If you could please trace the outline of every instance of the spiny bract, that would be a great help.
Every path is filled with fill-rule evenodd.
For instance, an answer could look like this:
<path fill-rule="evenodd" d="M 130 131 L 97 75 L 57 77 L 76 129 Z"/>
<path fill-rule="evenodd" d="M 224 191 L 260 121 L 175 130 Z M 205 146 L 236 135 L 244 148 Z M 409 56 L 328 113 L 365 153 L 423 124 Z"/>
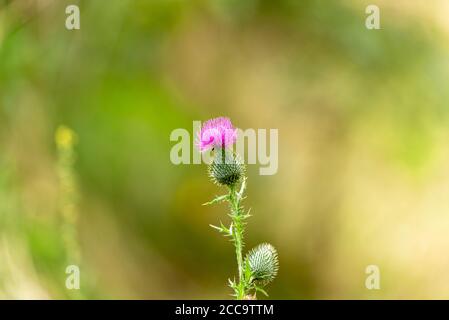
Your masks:
<path fill-rule="evenodd" d="M 234 186 L 243 176 L 245 171 L 244 165 L 237 155 L 232 152 L 232 150 L 224 149 L 219 149 L 215 150 L 215 156 L 212 162 L 209 166 L 209 174 L 213 181 L 220 185 Z"/>
<path fill-rule="evenodd" d="M 263 243 L 254 248 L 247 254 L 246 259 L 247 263 L 249 263 L 252 279 L 262 285 L 265 285 L 272 281 L 276 276 L 278 272 L 279 267 L 277 251 L 272 245 L 267 243 Z"/>

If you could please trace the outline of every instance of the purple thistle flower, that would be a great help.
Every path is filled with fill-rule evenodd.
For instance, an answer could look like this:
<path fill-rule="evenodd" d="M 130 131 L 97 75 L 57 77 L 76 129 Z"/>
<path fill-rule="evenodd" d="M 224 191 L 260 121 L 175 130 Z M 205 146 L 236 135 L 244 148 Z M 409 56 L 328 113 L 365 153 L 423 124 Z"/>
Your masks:
<path fill-rule="evenodd" d="M 217 118 L 211 119 L 205 122 L 200 130 L 196 141 L 196 145 L 200 152 L 203 152 L 209 149 L 216 148 L 225 148 L 231 146 L 236 142 L 237 134 L 237 130 L 233 126 L 229 118 L 223 117 L 219 117 Z"/>

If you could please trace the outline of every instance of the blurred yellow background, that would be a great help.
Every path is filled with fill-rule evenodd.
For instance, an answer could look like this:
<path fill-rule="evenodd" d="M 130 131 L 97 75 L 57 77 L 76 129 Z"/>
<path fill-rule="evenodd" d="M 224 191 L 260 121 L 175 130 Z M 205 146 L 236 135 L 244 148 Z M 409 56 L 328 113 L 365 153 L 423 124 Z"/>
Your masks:
<path fill-rule="evenodd" d="M 449 2 L 442 0 L 389 1 L 259 0 L 83 0 L 0 0 L 0 298 L 47 298 L 230 299 L 227 278 L 237 274 L 233 246 L 207 225 L 226 218 L 226 205 L 200 206 L 222 192 L 208 180 L 206 165 L 173 165 L 170 161 L 170 132 L 177 128 L 191 129 L 193 121 L 228 115 L 237 128 L 275 128 L 279 130 L 279 171 L 274 176 L 259 176 L 259 165 L 248 166 L 248 196 L 244 206 L 253 208 L 246 235 L 247 249 L 267 240 L 279 250 L 280 268 L 278 277 L 268 289 L 271 299 L 338 299 L 449 298 L 449 104 Z M 66 30 L 66 7 L 72 3 L 80 6 L 81 30 Z M 373 3 L 380 7 L 381 30 L 367 30 L 365 7 Z M 81 290 L 66 289 L 66 267 L 71 264 L 80 265 Z M 367 265 L 379 266 L 381 290 L 368 290 L 365 286 Z"/>

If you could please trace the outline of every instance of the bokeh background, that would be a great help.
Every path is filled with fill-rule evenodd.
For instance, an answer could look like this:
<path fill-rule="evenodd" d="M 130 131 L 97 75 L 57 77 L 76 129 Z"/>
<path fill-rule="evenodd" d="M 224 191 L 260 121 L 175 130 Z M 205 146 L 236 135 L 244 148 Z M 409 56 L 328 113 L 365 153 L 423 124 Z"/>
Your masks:
<path fill-rule="evenodd" d="M 84 0 L 0 0 L 0 298 L 113 299 L 230 299 L 227 278 L 236 274 L 233 246 L 207 225 L 226 219 L 227 206 L 200 206 L 222 192 L 208 180 L 205 165 L 173 165 L 170 161 L 170 132 L 178 127 L 192 130 L 192 121 L 227 115 L 239 128 L 275 128 L 279 130 L 279 171 L 274 176 L 259 176 L 259 165 L 249 165 L 247 206 L 254 215 L 248 222 L 247 249 L 266 241 L 278 247 L 281 273 L 268 290 L 272 299 L 336 299 L 449 298 L 449 87 L 449 2 L 444 0 L 354 1 L 320 0 Z M 65 7 L 77 3 L 81 12 L 81 30 L 68 31 L 65 27 Z M 381 11 L 381 30 L 365 29 L 365 7 L 376 3 Z M 71 263 L 81 266 L 81 290 L 66 290 L 66 269 Z M 365 267 L 373 264 L 380 267 L 381 290 L 365 289 Z"/>

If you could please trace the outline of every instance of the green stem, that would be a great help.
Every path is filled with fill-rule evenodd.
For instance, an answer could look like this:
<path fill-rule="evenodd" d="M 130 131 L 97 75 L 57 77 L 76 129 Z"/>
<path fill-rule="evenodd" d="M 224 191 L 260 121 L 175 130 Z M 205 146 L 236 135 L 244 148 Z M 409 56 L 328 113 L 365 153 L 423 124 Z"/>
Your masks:
<path fill-rule="evenodd" d="M 239 281 L 236 292 L 236 298 L 240 300 L 244 298 L 246 293 L 246 288 L 244 279 L 243 266 L 243 257 L 242 253 L 243 247 L 243 226 L 241 210 L 240 203 L 240 198 L 237 193 L 235 186 L 230 186 L 229 200 L 231 207 L 231 212 L 232 224 L 233 228 L 232 235 L 234 242 L 238 267 Z"/>

